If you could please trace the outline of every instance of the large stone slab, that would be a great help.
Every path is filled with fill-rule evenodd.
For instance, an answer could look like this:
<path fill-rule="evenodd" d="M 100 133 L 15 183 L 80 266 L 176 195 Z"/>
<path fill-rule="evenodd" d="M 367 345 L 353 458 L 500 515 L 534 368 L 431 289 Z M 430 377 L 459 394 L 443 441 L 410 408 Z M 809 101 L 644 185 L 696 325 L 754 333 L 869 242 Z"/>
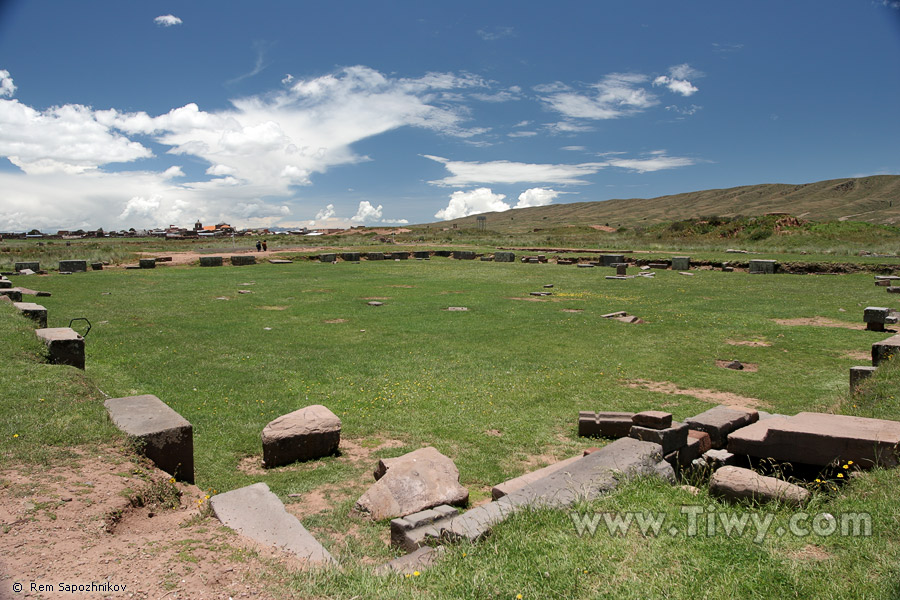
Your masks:
<path fill-rule="evenodd" d="M 29 261 L 25 262 L 15 262 L 14 269 L 17 272 L 24 270 L 29 269 L 35 272 L 40 271 L 40 262 L 34 261 Z"/>
<path fill-rule="evenodd" d="M 311 460 L 334 454 L 338 450 L 342 425 L 340 419 L 327 408 L 321 405 L 311 405 L 277 418 L 266 425 L 261 434 L 264 466 L 268 468 L 289 464 L 293 462 Z"/>
<path fill-rule="evenodd" d="M 87 272 L 87 260 L 60 260 L 58 266 L 58 272 L 67 272 L 71 273 L 78 272 Z"/>
<path fill-rule="evenodd" d="M 494 252 L 494 262 L 515 262 L 516 256 L 514 252 L 509 252 L 504 251 L 500 252 Z"/>
<path fill-rule="evenodd" d="M 22 292 L 20 288 L 16 287 L 8 287 L 10 288 L 0 289 L 0 296 L 6 296 L 13 302 L 22 302 Z"/>
<path fill-rule="evenodd" d="M 887 339 L 873 344 L 871 349 L 872 357 L 872 364 L 877 367 L 882 362 L 887 360 L 892 356 L 900 355 L 900 333 Z"/>
<path fill-rule="evenodd" d="M 256 265 L 256 257 L 253 255 L 231 255 L 230 260 L 232 266 L 239 266 Z"/>
<path fill-rule="evenodd" d="M 156 258 L 140 258 L 139 261 L 139 267 L 142 269 L 152 269 L 156 267 Z"/>
<path fill-rule="evenodd" d="M 494 486 L 491 491 L 492 500 L 496 500 L 508 494 L 523 488 L 527 485 L 545 477 L 561 469 L 567 468 L 576 461 L 581 459 L 583 455 L 578 455 L 573 457 L 554 463 L 537 470 L 527 473 Z"/>
<path fill-rule="evenodd" d="M 625 412 L 601 412 L 579 411 L 578 435 L 584 437 L 600 437 L 619 438 L 628 436 L 633 424 L 632 419 L 635 413 Z"/>
<path fill-rule="evenodd" d="M 777 264 L 775 260 L 754 259 L 749 261 L 749 274 L 774 274 L 777 269 Z"/>
<path fill-rule="evenodd" d="M 729 433 L 759 420 L 759 415 L 757 411 L 749 409 L 743 409 L 719 405 L 685 421 L 691 429 L 708 433 L 710 437 L 710 441 L 713 449 L 720 449 L 725 447 Z"/>
<path fill-rule="evenodd" d="M 342 252 L 341 255 L 341 259 L 346 262 L 359 262 L 361 256 L 359 252 Z"/>
<path fill-rule="evenodd" d="M 656 443 L 662 446 L 662 452 L 664 455 L 677 450 L 683 447 L 687 444 L 689 426 L 685 423 L 673 422 L 669 428 L 659 429 L 634 425 L 630 428 L 629 437 L 644 441 Z"/>
<path fill-rule="evenodd" d="M 444 504 L 463 507 L 468 501 L 468 490 L 459 484 L 459 472 L 453 461 L 432 447 L 417 449 L 399 458 L 391 459 L 386 466 L 386 472 L 356 501 L 356 510 L 367 515 L 374 520 L 401 517 Z"/>
<path fill-rule="evenodd" d="M 226 526 L 244 536 L 264 545 L 274 547 L 302 558 L 312 565 L 335 565 L 336 561 L 324 547 L 311 535 L 297 518 L 287 512 L 283 504 L 265 483 L 257 483 L 246 487 L 213 496 L 210 500 L 210 505 L 217 518 Z"/>
<path fill-rule="evenodd" d="M 85 369 L 85 339 L 71 328 L 45 328 L 35 330 L 37 337 L 44 343 L 48 350 L 51 363 L 69 365 L 82 369 Z"/>
<path fill-rule="evenodd" d="M 367 255 L 367 259 L 371 261 L 379 260 L 384 260 L 384 253 L 380 252 L 369 252 Z"/>
<path fill-rule="evenodd" d="M 728 450 L 733 453 L 799 463 L 824 466 L 840 461 L 852 460 L 857 465 L 866 468 L 876 465 L 897 467 L 900 441 L 900 422 L 859 417 L 818 413 L 802 412 L 792 417 L 765 419 L 731 433 L 728 440 Z"/>
<path fill-rule="evenodd" d="M 411 552 L 422 546 L 440 539 L 440 529 L 452 518 L 459 514 L 459 509 L 446 505 L 441 505 L 432 509 L 428 509 L 403 517 L 392 519 L 390 523 L 391 533 L 391 544 Z"/>
<path fill-rule="evenodd" d="M 616 264 L 625 263 L 625 259 L 624 255 L 620 254 L 601 254 L 602 265 L 605 267 L 611 267 Z"/>
<path fill-rule="evenodd" d="M 192 425 L 182 416 L 154 395 L 142 395 L 118 398 L 110 398 L 104 403 L 111 421 L 123 432 L 139 441 L 140 449 L 157 467 L 182 481 L 194 483 L 194 467 Z"/>
<path fill-rule="evenodd" d="M 463 250 L 458 251 L 453 251 L 453 258 L 461 260 L 474 260 L 476 257 L 476 253 L 473 251 Z"/>
<path fill-rule="evenodd" d="M 327 263 L 334 263 L 337 259 L 337 253 L 324 253 L 319 255 L 320 262 Z"/>
<path fill-rule="evenodd" d="M 40 328 L 47 328 L 47 309 L 43 306 L 35 303 L 27 302 L 14 302 L 14 306 L 25 316 L 36 322 Z"/>
<path fill-rule="evenodd" d="M 797 485 L 771 477 L 761 475 L 749 469 L 733 466 L 723 466 L 715 471 L 709 483 L 710 494 L 732 500 L 742 500 L 746 499 L 759 502 L 780 501 L 799 506 L 806 502 L 809 497 L 809 491 Z"/>
<path fill-rule="evenodd" d="M 661 447 L 657 444 L 623 437 L 584 457 L 568 466 L 503 497 L 496 501 L 477 507 L 451 519 L 442 529 L 442 536 L 452 539 L 465 539 L 474 541 L 488 534 L 493 526 L 501 522 L 516 511 L 529 506 L 536 507 L 563 508 L 570 506 L 580 499 L 592 500 L 609 491 L 630 477 L 663 473 L 667 477 L 671 475 L 671 467 L 662 461 Z"/>
<path fill-rule="evenodd" d="M 686 271 L 690 269 L 690 256 L 677 256 L 672 258 L 672 269 L 679 271 Z"/>
<path fill-rule="evenodd" d="M 219 267 L 223 266 L 223 257 L 219 256 L 200 256 L 200 267 Z"/>

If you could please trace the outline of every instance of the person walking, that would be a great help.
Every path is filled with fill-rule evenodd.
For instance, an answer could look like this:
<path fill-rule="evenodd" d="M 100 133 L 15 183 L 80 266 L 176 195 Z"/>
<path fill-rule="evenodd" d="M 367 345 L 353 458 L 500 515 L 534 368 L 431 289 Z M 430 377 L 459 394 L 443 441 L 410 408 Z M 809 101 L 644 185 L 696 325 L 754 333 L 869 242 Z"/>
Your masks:
<path fill-rule="evenodd" d="M 262 243 L 262 250 L 263 252 L 267 252 L 267 241 L 263 240 Z"/>
<path fill-rule="evenodd" d="M 257 252 L 260 252 L 262 248 L 261 242 L 258 240 L 257 239 L 256 246 Z"/>

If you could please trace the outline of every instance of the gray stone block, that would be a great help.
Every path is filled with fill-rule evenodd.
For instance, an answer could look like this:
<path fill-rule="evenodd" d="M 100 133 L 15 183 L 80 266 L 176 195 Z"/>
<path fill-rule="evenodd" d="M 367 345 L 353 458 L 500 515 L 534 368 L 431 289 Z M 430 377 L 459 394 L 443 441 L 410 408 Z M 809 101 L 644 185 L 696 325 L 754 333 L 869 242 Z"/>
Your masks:
<path fill-rule="evenodd" d="M 703 453 L 702 457 L 707 463 L 715 468 L 722 466 L 729 466 L 737 463 L 737 456 L 733 453 L 723 449 L 713 449 Z"/>
<path fill-rule="evenodd" d="M 668 263 L 660 263 L 656 262 L 658 263 L 647 263 L 650 268 L 650 269 L 659 270 L 666 270 L 670 267 Z"/>
<path fill-rule="evenodd" d="M 13 287 L 13 283 L 9 280 L 4 278 L 0 278 L 0 289 L 9 289 Z"/>
<path fill-rule="evenodd" d="M 893 356 L 900 355 L 900 333 L 887 339 L 873 344 L 871 349 L 872 355 L 872 365 L 877 367 L 880 363 L 890 359 Z"/>
<path fill-rule="evenodd" d="M 96 263 L 91 263 L 91 268 L 92 270 L 97 271 L 103 270 L 103 266 L 102 262 L 94 262 Z"/>
<path fill-rule="evenodd" d="M 219 267 L 223 266 L 223 257 L 219 256 L 201 256 L 200 259 L 200 267 Z"/>
<path fill-rule="evenodd" d="M 282 259 L 268 259 L 269 264 L 292 264 L 293 262 L 292 260 Z"/>
<path fill-rule="evenodd" d="M 690 269 L 690 257 L 686 256 L 678 256 L 672 258 L 672 269 L 679 271 L 686 271 Z"/>
<path fill-rule="evenodd" d="M 142 269 L 151 269 L 155 268 L 156 264 L 156 260 L 153 258 L 143 258 L 139 260 L 139 267 Z"/>
<path fill-rule="evenodd" d="M 492 500 L 497 500 L 502 497 L 520 489 L 531 483 L 540 479 L 557 471 L 568 467 L 576 461 L 582 458 L 582 455 L 579 455 L 551 464 L 538 470 L 527 473 L 494 486 L 491 491 Z"/>
<path fill-rule="evenodd" d="M 750 409 L 742 409 L 720 405 L 712 408 L 696 416 L 684 420 L 689 427 L 694 430 L 709 433 L 712 449 L 720 449 L 726 447 L 728 434 L 742 427 L 746 426 L 759 420 L 759 415 L 757 411 Z"/>
<path fill-rule="evenodd" d="M 686 424 L 673 422 L 671 427 L 663 429 L 656 429 L 634 425 L 630 429 L 629 437 L 646 442 L 651 442 L 662 446 L 662 453 L 666 454 L 679 449 L 687 444 L 689 426 Z"/>
<path fill-rule="evenodd" d="M 31 319 L 37 323 L 40 328 L 47 328 L 47 309 L 43 306 L 35 303 L 25 302 L 14 302 L 14 306 L 26 317 Z"/>
<path fill-rule="evenodd" d="M 266 546 L 274 547 L 282 551 L 291 553 L 306 560 L 309 564 L 326 566 L 336 565 L 336 561 L 324 547 L 311 535 L 297 518 L 287 512 L 284 506 L 277 496 L 271 492 L 265 483 L 257 483 L 246 487 L 213 496 L 210 500 L 210 505 L 215 515 L 222 523 L 240 534 Z"/>
<path fill-rule="evenodd" d="M 0 296 L 5 296 L 9 298 L 12 302 L 22 302 L 22 292 L 20 288 L 16 287 L 10 287 L 8 288 L 0 289 Z"/>
<path fill-rule="evenodd" d="M 441 505 L 436 507 L 391 520 L 390 524 L 391 532 L 391 544 L 411 552 L 423 546 L 440 538 L 440 529 L 452 518 L 459 514 L 459 510 L 448 505 Z"/>
<path fill-rule="evenodd" d="M 85 347 L 84 338 L 72 329 L 68 327 L 64 328 L 49 328 L 39 329 L 35 331 L 38 338 L 44 343 L 48 350 L 51 362 L 55 364 L 61 364 L 73 366 L 83 370 L 85 366 Z"/>
<path fill-rule="evenodd" d="M 237 266 L 256 265 L 256 257 L 253 255 L 234 255 L 230 257 L 231 266 Z"/>
<path fill-rule="evenodd" d="M 22 271 L 22 270 L 29 269 L 36 272 L 40 270 L 40 263 L 35 261 L 29 261 L 27 262 L 15 262 L 14 267 L 15 272 Z"/>
<path fill-rule="evenodd" d="M 754 259 L 749 261 L 749 274 L 774 274 L 777 269 L 777 264 L 775 260 L 770 260 Z"/>
<path fill-rule="evenodd" d="M 579 415 L 578 428 L 578 435 L 584 437 L 599 437 L 620 438 L 628 436 L 632 426 L 632 419 L 635 413 L 623 412 L 599 412 L 581 411 Z"/>
<path fill-rule="evenodd" d="M 430 252 L 428 251 L 415 251 L 412 256 L 416 259 L 429 259 L 430 257 Z"/>
<path fill-rule="evenodd" d="M 514 252 L 508 252 L 505 251 L 501 252 L 494 252 L 494 262 L 515 262 L 516 256 Z"/>
<path fill-rule="evenodd" d="M 615 264 L 621 263 L 625 263 L 624 255 L 618 254 L 601 254 L 602 264 L 605 267 L 611 267 Z"/>
<path fill-rule="evenodd" d="M 109 399 L 104 403 L 110 418 L 120 430 L 140 442 L 142 452 L 159 468 L 177 479 L 191 483 L 194 483 L 194 466 L 192 426 L 186 419 L 154 395 L 135 396 Z"/>
<path fill-rule="evenodd" d="M 334 263 L 337 259 L 337 253 L 325 253 L 319 255 L 320 262 L 327 263 Z"/>
<path fill-rule="evenodd" d="M 856 393 L 861 382 L 874 374 L 878 367 L 866 366 L 856 366 L 850 368 L 850 390 L 851 394 Z"/>
<path fill-rule="evenodd" d="M 891 286 L 886 288 L 887 293 L 900 293 L 900 286 Z"/>
<path fill-rule="evenodd" d="M 476 257 L 476 253 L 473 251 L 464 250 L 462 251 L 453 251 L 453 258 L 461 260 L 474 260 Z"/>
<path fill-rule="evenodd" d="M 87 260 L 61 260 L 59 263 L 59 272 L 68 272 L 72 273 L 77 272 L 87 272 Z"/>
<path fill-rule="evenodd" d="M 342 252 L 341 255 L 341 259 L 346 262 L 359 262 L 361 256 L 359 252 Z"/>
<path fill-rule="evenodd" d="M 369 252 L 367 255 L 367 259 L 371 261 L 380 261 L 385 259 L 384 254 L 381 252 Z"/>

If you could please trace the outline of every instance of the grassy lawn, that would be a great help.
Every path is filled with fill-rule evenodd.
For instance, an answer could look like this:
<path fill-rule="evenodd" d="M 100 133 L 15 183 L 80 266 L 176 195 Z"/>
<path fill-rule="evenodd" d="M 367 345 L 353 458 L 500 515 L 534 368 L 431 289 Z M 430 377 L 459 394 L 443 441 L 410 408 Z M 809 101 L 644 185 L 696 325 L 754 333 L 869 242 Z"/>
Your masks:
<path fill-rule="evenodd" d="M 278 577 L 287 593 L 332 597 L 611 598 L 778 597 L 891 598 L 900 596 L 900 520 L 895 502 L 900 486 L 897 471 L 874 471 L 815 498 L 809 512 L 869 511 L 873 525 L 872 537 L 770 536 L 758 544 L 750 536 L 610 535 L 579 536 L 568 514 L 547 510 L 516 515 L 478 545 L 451 546 L 439 567 L 412 578 L 375 579 L 367 567 L 396 555 L 384 542 L 385 522 L 374 524 L 347 514 L 369 484 L 375 460 L 431 444 L 455 461 L 474 502 L 489 496 L 491 485 L 603 442 L 576 437 L 577 410 L 666 410 L 683 420 L 715 404 L 689 394 L 659 392 L 660 384 L 740 395 L 768 412 L 828 411 L 900 420 L 897 368 L 881 370 L 860 397 L 848 398 L 848 371 L 885 335 L 861 330 L 863 307 L 897 305 L 867 274 L 832 276 L 764 276 L 696 270 L 692 277 L 660 271 L 654 279 L 604 280 L 610 269 L 435 260 L 270 265 L 212 268 L 165 267 L 136 271 L 113 270 L 21 280 L 20 284 L 53 293 L 39 301 L 49 309 L 50 327 L 65 326 L 76 316 L 90 319 L 86 372 L 35 362 L 40 351 L 26 322 L 1 303 L 3 400 L 0 404 L 0 461 L 42 461 L 65 457 L 67 446 L 111 440 L 118 434 L 107 424 L 102 398 L 155 393 L 193 424 L 197 485 L 220 492 L 264 480 L 285 502 L 304 502 L 312 491 L 324 495 L 333 508 L 305 518 L 303 523 L 344 563 L 344 571 Z M 310 404 L 325 404 L 343 420 L 342 456 L 265 471 L 259 469 L 261 429 L 275 417 Z M 701 492 L 699 497 L 655 480 L 640 480 L 578 510 L 585 512 L 631 510 L 662 511 L 679 527 L 685 523 L 681 505 L 715 506 L 736 513 L 768 511 L 782 524 L 795 512 L 787 507 L 729 508 Z M 620 309 L 643 318 L 644 324 L 627 324 L 599 317 Z M 754 372 L 718 368 L 716 359 L 737 359 L 758 367 Z M 847 327 L 778 323 L 816 316 Z M 548 299 L 528 296 L 553 283 Z"/>

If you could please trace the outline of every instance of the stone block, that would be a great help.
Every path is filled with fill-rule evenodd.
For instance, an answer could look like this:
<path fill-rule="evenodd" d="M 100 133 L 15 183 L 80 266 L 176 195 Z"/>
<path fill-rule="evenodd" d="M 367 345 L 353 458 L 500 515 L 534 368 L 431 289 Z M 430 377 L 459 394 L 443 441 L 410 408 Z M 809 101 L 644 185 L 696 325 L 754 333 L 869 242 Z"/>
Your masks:
<path fill-rule="evenodd" d="M 47 328 L 47 309 L 43 306 L 35 303 L 25 302 L 14 302 L 14 306 L 26 317 L 31 319 L 37 323 L 38 327 L 43 328 Z"/>
<path fill-rule="evenodd" d="M 200 256 L 200 267 L 219 267 L 223 266 L 223 257 L 219 256 Z"/>
<path fill-rule="evenodd" d="M 12 302 L 22 302 L 22 292 L 20 288 L 16 287 L 10 287 L 6 288 L 0 289 L 0 296 L 5 296 L 9 298 Z"/>
<path fill-rule="evenodd" d="M 325 263 L 332 263 L 336 261 L 337 257 L 336 253 L 324 253 L 319 255 L 320 262 Z"/>
<path fill-rule="evenodd" d="M 380 252 L 371 252 L 367 253 L 367 259 L 370 261 L 380 261 L 384 260 L 384 253 Z"/>
<path fill-rule="evenodd" d="M 552 464 L 537 470 L 527 473 L 494 486 L 491 491 L 492 500 L 497 500 L 502 497 L 520 489 L 533 482 L 538 480 L 559 470 L 566 468 L 574 462 L 580 459 L 584 455 L 578 455 Z"/>
<path fill-rule="evenodd" d="M 887 360 L 894 356 L 900 355 L 900 333 L 887 339 L 873 344 L 871 349 L 872 355 L 872 365 L 877 367 L 881 363 Z"/>
<path fill-rule="evenodd" d="M 886 288 L 887 293 L 900 293 L 900 286 L 891 286 Z"/>
<path fill-rule="evenodd" d="M 754 259 L 749 261 L 749 274 L 774 274 L 777 270 L 777 264 L 775 260 L 770 260 Z"/>
<path fill-rule="evenodd" d="M 576 266 L 579 268 L 593 268 L 595 265 L 587 263 L 578 263 Z"/>
<path fill-rule="evenodd" d="M 671 452 L 666 455 L 665 459 L 676 471 L 688 468 L 693 461 L 701 457 L 703 453 L 700 439 L 692 437 L 688 437 L 686 444 L 677 450 Z"/>
<path fill-rule="evenodd" d="M 51 363 L 60 364 L 73 366 L 83 370 L 85 366 L 85 347 L 84 338 L 71 328 L 45 328 L 36 330 L 37 337 L 44 343 L 48 350 Z"/>
<path fill-rule="evenodd" d="M 679 271 L 686 271 L 690 269 L 690 257 L 686 256 L 677 256 L 672 258 L 672 269 Z"/>
<path fill-rule="evenodd" d="M 473 251 L 464 250 L 460 251 L 453 251 L 453 258 L 461 260 L 474 260 L 476 257 L 476 253 Z"/>
<path fill-rule="evenodd" d="M 101 262 L 94 262 L 96 263 L 91 263 L 91 269 L 95 271 L 98 271 L 103 270 L 103 263 Z"/>
<path fill-rule="evenodd" d="M 900 449 L 900 422 L 877 419 L 819 413 L 802 412 L 791 417 L 766 419 L 734 432 L 729 437 L 728 450 L 733 453 L 812 465 L 825 466 L 840 461 L 852 460 L 860 467 L 866 468 L 876 465 L 891 467 L 897 466 Z"/>
<path fill-rule="evenodd" d="M 58 272 L 67 272 L 71 273 L 78 272 L 87 272 L 87 260 L 60 260 L 59 265 Z"/>
<path fill-rule="evenodd" d="M 809 491 L 799 486 L 771 477 L 761 475 L 751 470 L 734 466 L 724 466 L 715 471 L 710 481 L 709 490 L 711 495 L 725 498 L 732 501 L 749 500 L 758 502 L 781 501 L 796 506 L 802 506 L 809 498 Z"/>
<path fill-rule="evenodd" d="M 27 269 L 29 269 L 35 272 L 40 271 L 40 263 L 36 261 L 28 261 L 26 262 L 15 262 L 14 266 L 14 270 L 17 272 Z"/>
<path fill-rule="evenodd" d="M 399 251 L 391 253 L 391 258 L 395 260 L 408 260 L 411 252 L 403 251 Z"/>
<path fill-rule="evenodd" d="M 348 262 L 360 262 L 360 252 L 344 252 L 340 254 L 342 260 Z"/>
<path fill-rule="evenodd" d="M 4 278 L 0 278 L 0 289 L 9 289 L 13 287 L 12 282 L 9 280 Z"/>
<path fill-rule="evenodd" d="M 759 420 L 758 412 L 754 410 L 729 407 L 720 405 L 712 408 L 696 416 L 685 420 L 691 429 L 708 433 L 710 437 L 712 448 L 719 449 L 726 447 L 728 434 Z"/>
<path fill-rule="evenodd" d="M 861 382 L 874 374 L 878 367 L 866 366 L 856 366 L 850 368 L 850 393 L 852 394 L 856 393 Z"/>
<path fill-rule="evenodd" d="M 700 431 L 689 429 L 688 434 L 688 439 L 697 439 L 700 444 L 700 453 L 701 455 L 708 451 L 712 449 L 710 437 L 708 433 Z"/>
<path fill-rule="evenodd" d="M 706 464 L 711 465 L 715 468 L 737 464 L 737 456 L 733 453 L 723 449 L 713 449 L 703 453 L 702 457 Z"/>
<path fill-rule="evenodd" d="M 615 264 L 621 263 L 625 263 L 624 255 L 618 254 L 601 254 L 602 265 L 605 267 L 611 267 Z"/>
<path fill-rule="evenodd" d="M 439 257 L 451 257 L 452 255 L 452 251 L 450 250 L 437 250 L 434 252 L 434 256 Z"/>
<path fill-rule="evenodd" d="M 232 266 L 237 266 L 256 265 L 256 257 L 253 255 L 231 255 L 230 260 Z"/>
<path fill-rule="evenodd" d="M 668 263 L 648 263 L 648 265 L 651 269 L 658 270 L 666 270 L 670 267 Z"/>
<path fill-rule="evenodd" d="M 428 251 L 414 251 L 412 256 L 416 259 L 429 259 L 430 257 L 430 252 Z"/>
<path fill-rule="evenodd" d="M 871 306 L 864 309 L 863 321 L 867 324 L 867 330 L 883 332 L 885 329 L 885 324 L 894 320 L 890 318 L 891 314 L 891 309 L 886 307 L 873 307 Z"/>
<path fill-rule="evenodd" d="M 292 260 L 284 259 L 268 259 L 269 264 L 292 264 L 293 262 Z"/>
<path fill-rule="evenodd" d="M 494 261 L 499 262 L 510 263 L 515 261 L 516 256 L 514 252 L 508 252 L 505 251 L 501 252 L 494 252 Z"/>
<path fill-rule="evenodd" d="M 620 276 L 625 276 L 627 273 L 627 264 L 619 263 L 616 264 L 617 275 Z"/>
<path fill-rule="evenodd" d="M 673 414 L 661 411 L 644 411 L 636 414 L 632 417 L 633 424 L 643 427 L 654 429 L 664 429 L 672 427 Z"/>
<path fill-rule="evenodd" d="M 323 405 L 311 405 L 279 417 L 267 424 L 261 434 L 264 466 L 270 468 L 301 461 L 311 460 L 331 455 L 337 452 L 340 442 L 341 420 Z"/>
<path fill-rule="evenodd" d="M 407 576 L 413 575 L 414 573 L 423 571 L 433 566 L 436 561 L 445 551 L 443 547 L 436 547 L 424 546 L 412 552 L 376 567 L 375 574 L 381 576 L 393 574 Z"/>
<path fill-rule="evenodd" d="M 139 261 L 139 267 L 142 269 L 151 269 L 155 268 L 156 264 L 156 260 L 153 258 L 140 258 Z"/>
<path fill-rule="evenodd" d="M 888 280 L 877 280 L 874 282 L 875 286 L 882 287 L 890 287 L 892 283 Z"/>
<path fill-rule="evenodd" d="M 440 538 L 440 528 L 448 521 L 459 514 L 459 510 L 448 505 L 440 505 L 436 507 L 391 520 L 390 524 L 391 538 L 391 545 L 399 547 L 411 552 L 423 546 Z"/>
<path fill-rule="evenodd" d="M 688 434 L 688 425 L 683 423 L 673 422 L 671 427 L 664 429 L 654 429 L 633 425 L 629 433 L 629 437 L 646 442 L 651 442 L 662 446 L 662 452 L 664 455 L 679 449 L 687 444 Z"/>
<path fill-rule="evenodd" d="M 578 428 L 578 435 L 584 437 L 599 437 L 620 438 L 628 436 L 633 424 L 632 419 L 635 413 L 625 412 L 599 412 L 581 411 L 579 415 Z"/>
<path fill-rule="evenodd" d="M 154 395 L 135 396 L 109 399 L 104 402 L 110 419 L 121 431 L 138 441 L 140 451 L 152 461 L 157 467 L 182 481 L 194 483 L 194 468 L 192 426 L 186 419 Z"/>
<path fill-rule="evenodd" d="M 222 523 L 240 534 L 266 546 L 273 547 L 305 559 L 310 565 L 336 565 L 336 561 L 320 543 L 309 533 L 298 519 L 286 511 L 284 506 L 277 496 L 271 492 L 265 483 L 257 483 L 246 487 L 213 496 L 210 500 L 210 505 L 215 515 Z"/>

